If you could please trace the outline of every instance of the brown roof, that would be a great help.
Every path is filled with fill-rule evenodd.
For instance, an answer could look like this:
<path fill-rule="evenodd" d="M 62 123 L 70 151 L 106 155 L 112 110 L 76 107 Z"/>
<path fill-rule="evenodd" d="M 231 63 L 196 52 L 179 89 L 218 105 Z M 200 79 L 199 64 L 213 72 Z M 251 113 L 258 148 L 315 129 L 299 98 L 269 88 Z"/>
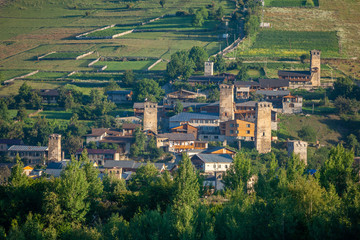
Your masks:
<path fill-rule="evenodd" d="M 88 154 L 114 154 L 118 151 L 117 150 L 113 149 L 87 149 Z M 83 150 L 84 149 L 81 149 L 77 150 L 76 154 L 81 154 Z"/>
<path fill-rule="evenodd" d="M 109 137 L 106 137 L 102 140 L 98 142 L 114 143 L 123 143 L 132 142 L 134 141 L 134 137 L 132 136 L 113 136 Z"/>
<path fill-rule="evenodd" d="M 55 89 L 40 89 L 39 94 L 41 96 L 59 96 L 59 91 Z"/>
<path fill-rule="evenodd" d="M 92 133 L 85 136 L 100 136 L 107 132 L 109 129 L 110 128 L 93 128 L 92 131 Z"/>
<path fill-rule="evenodd" d="M 310 78 L 311 74 L 311 72 L 309 71 L 285 71 L 279 70 L 278 72 L 278 76 L 281 77 L 281 76 L 284 77 L 299 77 L 303 78 L 305 77 Z"/>
<path fill-rule="evenodd" d="M 289 87 L 289 80 L 285 79 L 259 79 L 259 83 L 261 88 L 274 88 L 285 87 Z"/>
<path fill-rule="evenodd" d="M 163 138 L 168 138 L 169 140 L 176 141 L 194 141 L 196 140 L 194 135 L 193 134 L 181 133 L 166 133 L 162 134 L 158 134 L 158 137 Z"/>
<path fill-rule="evenodd" d="M 137 127 L 141 127 L 141 125 L 140 124 L 128 123 L 123 123 L 122 128 L 125 129 L 136 129 Z"/>

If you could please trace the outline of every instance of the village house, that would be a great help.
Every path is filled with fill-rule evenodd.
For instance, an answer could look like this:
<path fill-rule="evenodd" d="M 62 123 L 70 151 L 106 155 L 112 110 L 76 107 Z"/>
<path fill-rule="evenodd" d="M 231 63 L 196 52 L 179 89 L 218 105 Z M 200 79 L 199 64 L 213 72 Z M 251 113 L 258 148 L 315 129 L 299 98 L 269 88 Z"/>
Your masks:
<path fill-rule="evenodd" d="M 226 76 L 212 76 L 208 75 L 210 76 L 192 76 L 188 79 L 188 83 L 192 86 L 200 85 L 204 85 L 217 84 L 217 85 L 221 84 L 225 81 L 227 80 Z"/>
<path fill-rule="evenodd" d="M 114 91 L 107 91 L 106 93 L 108 96 L 108 100 L 113 102 L 117 104 L 126 103 L 131 103 L 132 99 L 133 92 L 130 90 L 118 90 Z"/>
<path fill-rule="evenodd" d="M 288 95 L 283 97 L 282 102 L 282 112 L 288 114 L 293 114 L 302 113 L 303 99 L 301 96 L 293 96 L 290 94 Z"/>
<path fill-rule="evenodd" d="M 175 127 L 171 129 L 171 132 L 176 133 L 182 133 L 193 134 L 195 137 L 196 140 L 198 137 L 198 129 L 195 127 L 187 123 L 182 125 L 181 125 L 177 127 Z"/>
<path fill-rule="evenodd" d="M 216 172 L 224 172 L 228 170 L 232 164 L 233 160 L 231 156 L 227 154 L 195 154 L 191 159 L 192 162 L 196 169 L 200 170 L 206 174 L 213 174 Z"/>
<path fill-rule="evenodd" d="M 211 147 L 213 148 L 209 148 L 201 152 L 201 154 L 227 154 L 231 156 L 233 158 L 237 152 L 226 147 Z"/>
<path fill-rule="evenodd" d="M 177 91 L 167 94 L 163 101 L 165 103 L 163 104 L 169 105 L 176 104 L 177 101 L 184 102 L 189 102 L 194 101 L 198 98 L 205 98 L 206 100 L 206 96 L 207 95 L 196 92 L 193 92 L 182 89 L 178 91 Z"/>
<path fill-rule="evenodd" d="M 23 159 L 29 164 L 43 164 L 45 160 L 47 157 L 48 147 L 46 146 L 34 146 L 16 145 L 12 145 L 8 150 L 9 157 L 14 159 L 18 153 L 21 159 Z"/>
<path fill-rule="evenodd" d="M 220 125 L 220 133 L 221 135 L 225 135 L 227 140 L 231 140 L 230 139 L 229 137 L 233 137 L 233 140 L 237 140 L 254 141 L 255 135 L 255 123 L 250 122 L 236 119 L 237 120 L 230 120 L 225 122 L 221 122 Z"/>
<path fill-rule="evenodd" d="M 285 79 L 264 79 L 260 78 L 259 81 L 260 89 L 267 90 L 287 90 L 289 87 L 289 80 Z"/>
<path fill-rule="evenodd" d="M 260 85 L 258 82 L 252 81 L 237 81 L 234 83 L 235 89 L 235 98 L 238 100 L 244 99 L 248 99 L 250 97 L 250 93 L 253 92 L 254 92 L 259 89 L 260 89 Z"/>
<path fill-rule="evenodd" d="M 290 91 L 286 90 L 275 90 L 277 91 L 271 90 L 259 90 L 255 92 L 257 93 L 256 94 L 262 95 L 264 101 L 271 102 L 275 108 L 281 108 L 282 106 L 282 101 L 283 97 L 289 95 Z"/>
<path fill-rule="evenodd" d="M 195 127 L 205 126 L 214 127 L 219 126 L 219 121 L 220 123 L 219 117 L 218 115 L 199 113 L 191 113 L 183 112 L 181 113 L 176 115 L 172 117 L 170 117 L 169 122 L 169 127 L 171 128 L 179 126 L 185 124 L 190 124 Z"/>
<path fill-rule="evenodd" d="M 120 150 L 110 149 L 87 149 L 88 155 L 89 160 L 93 162 L 97 163 L 97 165 L 104 165 L 104 162 L 108 160 L 113 160 L 117 161 L 121 160 L 120 158 L 120 154 L 121 154 Z M 78 159 L 79 159 L 82 153 L 83 149 L 79 149 L 75 154 L 77 158 Z"/>
<path fill-rule="evenodd" d="M 36 92 L 42 97 L 42 101 L 43 103 L 52 104 L 56 104 L 58 101 L 60 94 L 58 90 L 56 89 L 40 89 L 40 90 Z"/>
<path fill-rule="evenodd" d="M 157 147 L 166 149 L 170 152 L 177 152 L 177 153 L 190 150 L 195 149 L 195 137 L 193 134 L 181 133 L 165 133 L 161 134 L 158 134 L 156 138 L 157 143 Z"/>
<path fill-rule="evenodd" d="M 23 145 L 23 141 L 18 139 L 0 139 L 0 152 L 7 152 L 10 147 L 14 145 Z"/>
<path fill-rule="evenodd" d="M 125 136 L 133 136 L 134 132 L 135 132 L 136 128 L 141 128 L 141 125 L 140 124 L 128 123 L 123 123 L 121 129 L 122 127 L 122 135 Z"/>
<path fill-rule="evenodd" d="M 61 171 L 65 168 L 68 163 L 69 165 L 69 161 L 61 161 L 59 162 L 50 162 L 47 166 L 45 172 L 47 174 L 55 177 L 59 177 L 61 173 Z"/>

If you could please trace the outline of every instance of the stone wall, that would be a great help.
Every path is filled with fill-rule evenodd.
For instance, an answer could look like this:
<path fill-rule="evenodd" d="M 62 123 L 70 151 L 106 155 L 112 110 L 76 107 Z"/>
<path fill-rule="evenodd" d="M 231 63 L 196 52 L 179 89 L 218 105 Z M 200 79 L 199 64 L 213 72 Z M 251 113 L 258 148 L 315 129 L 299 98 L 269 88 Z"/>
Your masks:
<path fill-rule="evenodd" d="M 234 92 L 234 85 L 232 85 L 220 84 L 220 94 L 219 113 L 220 121 L 222 122 L 235 119 L 234 118 Z"/>
<path fill-rule="evenodd" d="M 300 160 L 304 161 L 305 165 L 307 165 L 307 149 L 308 143 L 303 141 L 297 140 L 288 140 L 287 144 L 288 154 L 289 158 L 292 154 L 293 153 L 299 155 L 300 159 Z"/>

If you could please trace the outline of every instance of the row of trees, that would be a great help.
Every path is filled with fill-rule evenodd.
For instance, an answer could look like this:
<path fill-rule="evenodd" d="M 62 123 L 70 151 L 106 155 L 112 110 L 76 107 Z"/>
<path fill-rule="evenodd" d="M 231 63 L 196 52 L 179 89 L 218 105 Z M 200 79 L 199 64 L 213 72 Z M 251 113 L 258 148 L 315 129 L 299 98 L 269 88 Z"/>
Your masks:
<path fill-rule="evenodd" d="M 92 166 L 84 151 L 79 161 L 72 159 L 58 179 L 44 179 L 32 180 L 22 174 L 22 166 L 20 162 L 13 169 L 8 184 L 0 186 L 0 224 L 3 228 L 0 232 L 3 238 L 7 234 L 7 239 L 265 239 L 322 239 L 326 238 L 339 239 L 356 239 L 360 230 L 360 212 L 358 207 L 360 202 L 360 186 L 355 183 L 358 179 L 352 166 L 354 154 L 339 145 L 331 150 L 329 156 L 324 165 L 314 176 L 304 173 L 305 166 L 297 156 L 291 156 L 285 165 L 279 166 L 274 156 L 266 163 L 266 169 L 256 173 L 252 167 L 252 160 L 242 153 L 237 154 L 231 167 L 223 178 L 226 190 L 206 199 L 202 198 L 204 191 L 201 178 L 195 171 L 190 159 L 184 154 L 178 170 L 172 177 L 168 172 L 160 174 L 152 164 L 147 164 L 141 167 L 127 184 L 111 175 L 104 175 L 102 183 L 98 177 L 99 171 Z M 255 173 L 258 177 L 257 183 L 252 187 L 246 183 Z"/>

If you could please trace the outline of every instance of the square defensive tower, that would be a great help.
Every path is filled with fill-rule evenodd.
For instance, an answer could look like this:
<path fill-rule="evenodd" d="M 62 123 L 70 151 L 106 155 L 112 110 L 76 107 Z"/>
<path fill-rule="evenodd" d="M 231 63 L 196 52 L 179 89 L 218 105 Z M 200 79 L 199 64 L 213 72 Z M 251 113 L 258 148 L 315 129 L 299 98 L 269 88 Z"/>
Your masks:
<path fill-rule="evenodd" d="M 234 85 L 232 85 L 220 84 L 220 94 L 219 113 L 220 121 L 222 122 L 230 120 L 234 120 L 234 114 L 235 116 L 234 109 Z"/>
<path fill-rule="evenodd" d="M 321 51 L 319 50 L 311 50 L 310 53 L 310 64 L 311 80 L 312 86 L 319 86 L 321 85 L 320 81 L 321 75 Z"/>
<path fill-rule="evenodd" d="M 207 60 L 204 64 L 204 76 L 212 76 L 213 74 L 213 72 L 214 62 L 208 61 Z"/>
<path fill-rule="evenodd" d="M 307 149 L 308 143 L 304 141 L 296 140 L 288 140 L 287 143 L 288 156 L 290 157 L 292 153 L 299 155 L 301 161 L 302 160 L 307 166 Z"/>
<path fill-rule="evenodd" d="M 158 105 L 157 103 L 149 102 L 145 102 L 144 105 L 144 111 L 143 126 L 143 130 L 150 130 L 156 133 L 157 133 L 157 122 Z"/>
<path fill-rule="evenodd" d="M 272 103 L 266 102 L 260 102 L 256 103 L 256 116 L 255 137 L 255 146 L 258 152 L 261 153 L 266 153 L 271 152 L 271 117 Z"/>
<path fill-rule="evenodd" d="M 57 134 L 52 134 L 49 136 L 48 147 L 48 160 L 51 161 L 60 161 L 62 160 L 61 143 L 61 135 Z"/>

